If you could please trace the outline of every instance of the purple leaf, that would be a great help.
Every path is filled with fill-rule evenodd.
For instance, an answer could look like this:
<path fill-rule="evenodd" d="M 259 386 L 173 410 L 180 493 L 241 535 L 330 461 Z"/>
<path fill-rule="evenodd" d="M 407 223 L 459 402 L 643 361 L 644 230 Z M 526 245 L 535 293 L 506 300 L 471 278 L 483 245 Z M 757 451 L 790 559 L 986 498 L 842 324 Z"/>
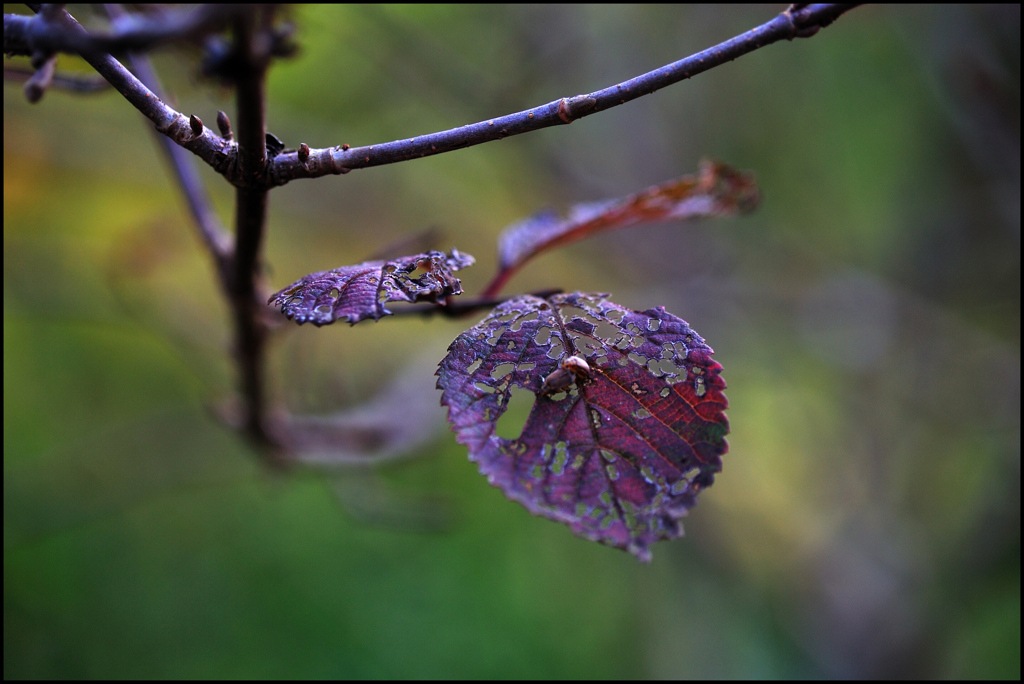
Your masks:
<path fill-rule="evenodd" d="M 758 203 L 758 189 L 751 174 L 738 171 L 724 164 L 704 161 L 698 174 L 683 177 L 645 190 L 627 197 L 572 206 L 565 218 L 552 211 L 545 211 L 505 229 L 499 238 L 499 272 L 485 291 L 485 295 L 494 296 L 509 278 L 531 258 L 548 249 L 582 239 L 598 232 L 670 219 L 688 219 L 732 215 L 740 211 L 751 211 Z"/>
<path fill-rule="evenodd" d="M 543 299 L 523 295 L 499 305 L 484 321 L 457 337 L 437 371 L 450 426 L 489 481 L 533 513 L 566 523 L 575 534 L 624 549 L 647 562 L 652 542 L 682 536 L 680 520 L 695 503 L 699 490 L 710 485 L 725 453 L 728 427 L 721 366 L 711 358 L 712 349 L 683 321 L 659 307 L 638 313 L 618 306 L 601 294 L 571 293 Z M 519 438 L 507 439 L 494 434 L 497 421 L 506 410 L 513 385 L 524 388 L 538 395 Z"/>
<path fill-rule="evenodd" d="M 301 324 L 309 321 L 320 327 L 345 317 L 352 325 L 371 316 L 375 321 L 391 313 L 383 304 L 393 301 L 427 301 L 443 303 L 448 296 L 462 294 L 461 282 L 452 273 L 471 265 L 476 261 L 472 256 L 453 250 L 449 255 L 434 251 L 382 261 L 371 261 L 307 275 L 271 297 L 267 303 L 280 306 L 283 314 Z"/>

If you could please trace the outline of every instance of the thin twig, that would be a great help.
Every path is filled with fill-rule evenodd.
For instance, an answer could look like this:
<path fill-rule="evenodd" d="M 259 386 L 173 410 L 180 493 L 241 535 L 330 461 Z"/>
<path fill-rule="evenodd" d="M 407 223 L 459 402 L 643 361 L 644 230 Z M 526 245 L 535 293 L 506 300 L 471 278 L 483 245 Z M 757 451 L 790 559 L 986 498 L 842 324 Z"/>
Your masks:
<path fill-rule="evenodd" d="M 171 168 L 185 198 L 201 239 L 214 260 L 222 287 L 227 289 L 232 250 L 230 238 L 219 219 L 196 167 L 193 157 L 165 136 L 157 135 L 158 143 L 170 162 Z M 146 86 L 156 93 L 162 93 L 160 81 L 148 57 L 130 52 L 126 58 L 133 71 Z M 120 5 L 106 5 L 105 9 L 109 16 L 116 20 L 124 13 Z"/>
<path fill-rule="evenodd" d="M 313 178 L 439 154 L 552 126 L 569 124 L 576 120 L 625 103 L 696 75 L 775 42 L 813 35 L 820 28 L 828 25 L 854 5 L 825 4 L 819 5 L 795 6 L 762 25 L 713 47 L 629 80 L 592 93 L 562 98 L 534 108 L 441 132 L 363 147 L 339 146 L 321 149 L 310 149 L 301 161 L 297 152 L 282 153 L 272 160 L 267 180 L 277 186 L 301 178 Z"/>
<path fill-rule="evenodd" d="M 593 93 L 562 98 L 528 110 L 437 133 L 380 144 L 354 148 L 344 145 L 329 148 L 284 152 L 274 157 L 260 173 L 243 174 L 238 171 L 236 144 L 203 127 L 198 134 L 189 124 L 190 119 L 166 105 L 109 55 L 84 54 L 87 61 L 133 105 L 154 122 L 159 131 L 201 158 L 236 187 L 274 187 L 301 178 L 313 178 L 439 154 L 552 126 L 565 124 L 627 102 L 703 72 L 775 42 L 810 36 L 856 5 L 842 4 L 794 5 L 763 25 L 706 50 L 643 75 Z M 28 18 L 5 14 L 5 51 L 21 53 L 16 48 L 27 49 L 29 44 L 22 34 L 29 32 L 42 34 L 55 26 L 64 34 L 75 31 L 86 32 L 64 11 L 60 22 L 43 20 L 42 16 Z M 25 21 L 39 21 L 29 31 Z"/>
<path fill-rule="evenodd" d="M 46 91 L 51 85 L 54 77 L 57 57 L 54 53 L 47 56 L 40 56 L 38 67 L 32 77 L 28 79 L 24 85 L 24 90 L 27 100 L 31 103 L 36 103 L 41 100 Z M 33 62 L 37 61 L 34 57 Z"/>
<path fill-rule="evenodd" d="M 82 57 L 132 105 L 153 122 L 157 130 L 177 144 L 197 155 L 236 186 L 242 179 L 236 168 L 237 145 L 233 142 L 226 140 L 207 128 L 197 135 L 191 126 L 187 117 L 168 106 L 117 60 L 109 55 L 86 54 Z M 62 11 L 55 19 L 44 22 L 42 26 L 57 26 L 64 31 L 86 31 L 67 11 Z M 9 15 L 5 15 L 5 51 L 8 43 L 7 31 Z M 43 14 L 29 19 L 42 20 Z"/>
<path fill-rule="evenodd" d="M 146 51 L 165 43 L 184 40 L 194 40 L 224 28 L 232 18 L 248 13 L 251 9 L 249 5 L 207 4 L 190 10 L 162 13 L 154 18 L 125 13 L 114 21 L 115 26 L 108 34 L 94 34 L 68 26 L 54 25 L 41 16 L 4 15 L 4 48 L 6 54 L 29 55 L 37 51 L 98 56 Z"/>
<path fill-rule="evenodd" d="M 59 89 L 81 94 L 88 94 L 101 92 L 110 88 L 110 84 L 102 78 L 76 75 L 67 73 L 54 73 L 49 89 Z M 37 71 L 20 65 L 12 64 L 4 66 L 4 79 L 9 81 L 23 83 L 28 81 Z"/>
<path fill-rule="evenodd" d="M 184 195 L 201 239 L 214 260 L 222 285 L 227 286 L 233 249 L 230 236 L 219 219 L 195 163 L 194 157 L 166 137 L 158 135 L 159 144 L 170 162 L 173 173 Z M 140 63 L 145 57 L 129 57 L 134 69 L 142 76 L 144 71 Z M 148 62 L 145 68 L 149 68 Z"/>

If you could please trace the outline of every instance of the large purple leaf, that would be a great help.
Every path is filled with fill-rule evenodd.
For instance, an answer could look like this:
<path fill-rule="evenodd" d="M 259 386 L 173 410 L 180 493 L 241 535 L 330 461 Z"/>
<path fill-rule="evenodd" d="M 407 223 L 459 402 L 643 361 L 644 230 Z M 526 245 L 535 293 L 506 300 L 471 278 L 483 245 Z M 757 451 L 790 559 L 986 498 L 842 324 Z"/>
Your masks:
<path fill-rule="evenodd" d="M 734 215 L 739 211 L 751 211 L 758 203 L 758 190 L 752 174 L 738 171 L 724 164 L 704 161 L 698 174 L 682 177 L 623 198 L 576 205 L 563 217 L 552 211 L 545 211 L 506 228 L 499 238 L 499 271 L 485 291 L 486 295 L 495 295 L 513 273 L 534 256 L 548 249 L 582 239 L 598 232 L 659 221 Z"/>
<path fill-rule="evenodd" d="M 710 485 L 725 453 L 728 427 L 721 366 L 711 358 L 712 349 L 683 321 L 659 307 L 638 313 L 618 306 L 601 294 L 571 293 L 543 299 L 524 295 L 499 305 L 484 321 L 457 337 L 436 373 L 451 427 L 488 480 L 533 513 L 566 523 L 578 535 L 624 549 L 647 562 L 653 541 L 682 536 L 680 520 L 695 503 L 699 490 Z M 514 385 L 538 395 L 520 436 L 512 440 L 495 435 L 496 422 L 505 411 Z M 589 369 L 574 376 L 565 369 L 579 368 L 581 359 Z"/>
<path fill-rule="evenodd" d="M 475 263 L 472 256 L 453 250 L 449 255 L 434 251 L 382 261 L 371 261 L 307 275 L 271 297 L 268 303 L 280 306 L 283 313 L 300 324 L 307 322 L 322 326 L 343 318 L 354 324 L 366 318 L 378 319 L 391 313 L 384 305 L 392 301 L 429 301 L 443 303 L 448 296 L 462 294 L 461 282 L 452 273 Z"/>

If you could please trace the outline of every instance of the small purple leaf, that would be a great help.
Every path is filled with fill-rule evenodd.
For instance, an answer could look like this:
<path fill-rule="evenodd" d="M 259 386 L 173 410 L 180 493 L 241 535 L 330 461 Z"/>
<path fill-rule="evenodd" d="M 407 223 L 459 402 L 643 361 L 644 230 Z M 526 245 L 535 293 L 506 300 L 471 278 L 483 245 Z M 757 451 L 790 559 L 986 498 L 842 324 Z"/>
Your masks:
<path fill-rule="evenodd" d="M 434 251 L 382 261 L 371 261 L 307 275 L 271 297 L 267 303 L 280 306 L 283 314 L 301 324 L 309 321 L 318 326 L 326 325 L 343 318 L 354 324 L 366 318 L 377 320 L 391 313 L 384 305 L 392 301 L 418 302 L 424 300 L 443 304 L 448 296 L 462 294 L 461 281 L 454 276 L 453 272 L 472 265 L 475 261 L 472 256 L 453 250 L 449 255 Z"/>
<path fill-rule="evenodd" d="M 437 371 L 450 426 L 489 481 L 533 513 L 565 523 L 578 535 L 624 549 L 647 562 L 652 542 L 682 536 L 680 520 L 695 503 L 699 490 L 710 485 L 720 468 L 728 426 L 720 365 L 711 358 L 712 349 L 683 321 L 659 307 L 638 313 L 618 306 L 601 294 L 573 293 L 548 297 L 520 296 L 498 306 L 484 321 L 457 337 Z M 495 434 L 496 423 L 507 407 L 513 384 L 538 395 L 519 438 L 507 439 Z"/>

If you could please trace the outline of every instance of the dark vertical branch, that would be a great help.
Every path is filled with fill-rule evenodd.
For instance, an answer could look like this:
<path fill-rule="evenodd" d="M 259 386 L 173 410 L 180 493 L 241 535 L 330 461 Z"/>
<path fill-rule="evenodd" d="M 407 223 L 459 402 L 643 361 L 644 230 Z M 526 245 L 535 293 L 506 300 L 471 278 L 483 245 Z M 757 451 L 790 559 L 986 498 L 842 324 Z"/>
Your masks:
<path fill-rule="evenodd" d="M 256 295 L 259 266 L 258 260 L 262 245 L 267 209 L 267 189 L 258 181 L 265 173 L 266 160 L 265 77 L 268 60 L 266 45 L 271 9 L 257 8 L 254 12 L 235 21 L 235 35 L 237 102 L 237 139 L 239 147 L 239 169 L 246 182 L 236 189 L 236 220 L 235 253 L 229 283 L 235 321 L 235 352 L 237 356 L 242 394 L 245 402 L 243 422 L 245 432 L 256 444 L 265 447 L 274 447 L 266 422 L 264 355 L 267 332 L 260 315 L 262 304 Z"/>

